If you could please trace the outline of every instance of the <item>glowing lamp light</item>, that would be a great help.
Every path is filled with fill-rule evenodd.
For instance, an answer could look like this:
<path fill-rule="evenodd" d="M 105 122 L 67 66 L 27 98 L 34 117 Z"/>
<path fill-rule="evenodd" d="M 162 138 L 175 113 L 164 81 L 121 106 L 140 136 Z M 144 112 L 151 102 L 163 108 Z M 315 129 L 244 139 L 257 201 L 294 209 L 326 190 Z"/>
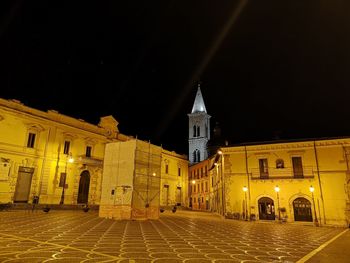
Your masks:
<path fill-rule="evenodd" d="M 70 163 L 73 163 L 74 161 L 74 159 L 71 155 L 68 159 L 69 164 Z"/>
<path fill-rule="evenodd" d="M 277 193 L 280 191 L 280 188 L 277 186 L 274 188 Z"/>
<path fill-rule="evenodd" d="M 195 180 L 192 180 L 192 184 L 195 184 Z"/>
<path fill-rule="evenodd" d="M 156 174 L 157 173 L 153 172 L 152 176 L 156 176 Z"/>
<path fill-rule="evenodd" d="M 224 154 L 223 153 L 221 150 L 219 150 L 216 152 L 220 155 Z"/>
<path fill-rule="evenodd" d="M 245 185 L 243 188 L 244 193 L 245 191 L 246 193 L 248 189 Z"/>
<path fill-rule="evenodd" d="M 312 186 L 311 185 L 309 189 L 312 194 L 314 191 L 314 187 Z"/>

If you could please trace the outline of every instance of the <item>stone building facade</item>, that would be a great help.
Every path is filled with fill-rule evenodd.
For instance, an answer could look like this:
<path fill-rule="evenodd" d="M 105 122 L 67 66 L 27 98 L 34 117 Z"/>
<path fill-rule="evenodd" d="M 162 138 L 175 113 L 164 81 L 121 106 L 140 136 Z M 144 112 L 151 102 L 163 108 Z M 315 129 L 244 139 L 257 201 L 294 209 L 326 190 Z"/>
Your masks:
<path fill-rule="evenodd" d="M 221 147 L 222 154 L 214 156 L 211 160 L 210 176 L 214 181 L 214 185 L 211 185 L 211 207 L 221 214 L 231 218 L 236 217 L 249 220 L 281 220 L 289 222 L 300 222 L 318 225 L 331 225 L 348 226 L 350 206 L 349 169 L 350 138 L 331 138 L 315 140 L 295 141 L 280 141 L 257 144 L 238 145 L 230 147 Z M 219 169 L 212 168 L 217 161 Z M 215 188 L 215 181 L 218 181 L 219 188 Z"/>
<path fill-rule="evenodd" d="M 121 134 L 118 129 L 118 122 L 111 116 L 101 117 L 98 125 L 89 124 L 83 120 L 70 117 L 53 110 L 45 112 L 27 106 L 16 100 L 8 100 L 0 99 L 0 203 L 32 203 L 35 199 L 40 204 L 54 204 L 75 205 L 79 204 L 100 205 L 102 190 L 103 167 L 106 153 L 106 146 L 110 144 L 135 141 L 134 137 Z M 160 149 L 159 168 L 157 175 L 159 179 L 158 188 L 156 192 L 158 196 L 158 206 L 175 205 L 175 204 L 187 206 L 188 159 L 186 155 L 182 155 L 169 151 L 153 144 L 152 148 Z M 126 156 L 129 152 L 125 150 L 117 153 Z"/>
<path fill-rule="evenodd" d="M 207 159 L 196 164 L 189 166 L 189 207 L 193 210 L 203 210 L 210 211 L 210 183 L 211 185 L 209 174 L 209 160 Z"/>
<path fill-rule="evenodd" d="M 89 124 L 83 120 L 70 117 L 53 110 L 46 112 L 31 108 L 16 100 L 8 100 L 0 99 L 0 203 L 10 202 L 17 203 L 31 203 L 35 199 L 39 198 L 39 203 L 48 204 L 77 204 L 82 203 L 99 204 L 101 193 L 101 185 L 104 150 L 106 144 L 115 141 L 127 141 L 128 137 L 118 132 L 118 122 L 111 116 L 102 117 L 98 125 Z"/>

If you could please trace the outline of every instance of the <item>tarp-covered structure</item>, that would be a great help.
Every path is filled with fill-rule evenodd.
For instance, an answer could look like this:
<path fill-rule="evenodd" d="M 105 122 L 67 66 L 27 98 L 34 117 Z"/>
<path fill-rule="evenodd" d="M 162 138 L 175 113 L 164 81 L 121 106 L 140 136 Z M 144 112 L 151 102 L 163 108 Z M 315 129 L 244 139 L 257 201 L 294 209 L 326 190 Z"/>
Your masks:
<path fill-rule="evenodd" d="M 106 145 L 102 185 L 102 192 L 99 215 L 102 217 L 118 219 L 155 219 L 159 218 L 160 189 L 161 159 L 161 147 L 153 145 L 150 143 L 135 139 L 125 142 L 120 142 L 110 143 Z"/>

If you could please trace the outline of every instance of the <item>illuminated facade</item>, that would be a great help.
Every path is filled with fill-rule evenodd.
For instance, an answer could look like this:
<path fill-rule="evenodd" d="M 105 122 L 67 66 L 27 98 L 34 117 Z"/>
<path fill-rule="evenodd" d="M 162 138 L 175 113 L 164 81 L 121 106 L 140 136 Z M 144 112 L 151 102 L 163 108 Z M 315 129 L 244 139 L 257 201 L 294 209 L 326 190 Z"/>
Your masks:
<path fill-rule="evenodd" d="M 161 182 L 160 186 L 161 188 L 160 205 L 163 207 L 167 207 L 176 205 L 179 206 L 188 206 L 188 167 L 188 161 L 186 155 L 182 155 L 163 149 L 162 150 L 161 176 Z"/>
<path fill-rule="evenodd" d="M 133 138 L 119 133 L 117 121 L 111 116 L 101 117 L 98 125 L 89 124 L 83 120 L 70 117 L 51 110 L 46 112 L 31 108 L 18 101 L 0 99 L 0 203 L 31 203 L 38 197 L 38 204 L 60 204 L 73 205 L 80 204 L 99 205 L 101 198 L 103 167 L 106 145 L 115 142 L 123 142 L 134 140 Z M 162 186 L 157 192 L 162 203 L 167 202 L 171 205 L 178 203 L 184 206 L 187 199 L 187 168 L 188 164 L 187 157 L 162 149 L 161 154 L 161 176 Z M 165 172 L 165 164 L 168 164 L 168 173 Z M 166 195 L 164 185 L 168 186 Z"/>
<path fill-rule="evenodd" d="M 101 117 L 99 125 L 93 125 L 82 120 L 75 119 L 52 110 L 45 112 L 34 109 L 24 105 L 20 101 L 0 99 L 0 198 L 0 202 L 31 203 L 34 197 L 39 197 L 39 203 L 56 204 L 62 203 L 67 204 L 76 204 L 83 203 L 98 204 L 100 199 L 102 168 L 105 144 L 114 141 L 124 141 L 128 139 L 125 135 L 120 134 L 117 127 L 118 123 L 112 116 Z M 65 186 L 63 195 L 63 186 Z"/>
<path fill-rule="evenodd" d="M 336 225 L 345 226 L 349 225 L 349 192 L 350 172 L 349 168 L 350 138 L 338 138 L 310 141 L 289 141 L 250 145 L 241 145 L 221 148 L 223 154 L 213 157 L 212 163 L 216 161 L 225 169 L 210 169 L 210 177 L 214 178 L 214 186 L 216 178 L 225 182 L 222 195 L 226 201 L 223 205 L 219 189 L 215 195 L 215 186 L 211 190 L 214 196 L 219 196 L 218 200 L 212 199 L 213 207 L 218 202 L 218 212 L 230 218 L 237 218 L 249 220 L 278 220 L 290 222 L 299 222 L 320 225 Z M 223 207 L 222 212 L 219 207 Z"/>
<path fill-rule="evenodd" d="M 189 167 L 189 207 L 195 210 L 204 210 L 211 211 L 210 200 L 210 184 L 211 184 L 209 176 L 209 163 L 208 159 L 200 162 Z"/>

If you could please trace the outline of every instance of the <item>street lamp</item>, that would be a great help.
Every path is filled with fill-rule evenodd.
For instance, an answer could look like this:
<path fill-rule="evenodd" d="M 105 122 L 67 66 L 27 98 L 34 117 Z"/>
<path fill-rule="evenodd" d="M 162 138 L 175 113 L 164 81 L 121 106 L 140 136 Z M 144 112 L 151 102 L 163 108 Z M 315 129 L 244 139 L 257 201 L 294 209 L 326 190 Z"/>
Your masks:
<path fill-rule="evenodd" d="M 194 202 L 191 201 L 194 200 L 193 194 L 194 196 L 194 191 L 192 190 L 196 182 L 197 181 L 193 180 L 190 182 L 192 183 L 191 190 L 191 197 L 189 198 L 191 198 L 190 202 L 191 206 L 192 211 L 193 210 Z"/>
<path fill-rule="evenodd" d="M 279 193 L 280 189 L 277 185 L 275 188 L 275 191 L 277 195 L 278 210 L 278 220 L 280 221 L 281 220 L 280 215 L 280 210 L 279 197 Z"/>
<path fill-rule="evenodd" d="M 248 189 L 245 185 L 243 188 L 243 189 L 245 196 L 245 220 L 248 221 L 248 217 L 247 202 L 247 193 Z"/>
<path fill-rule="evenodd" d="M 68 162 L 71 163 L 75 162 L 74 161 L 74 158 L 73 158 L 71 153 L 68 154 L 70 155 L 67 155 L 65 167 L 65 174 L 63 180 L 62 192 L 60 201 L 60 205 L 64 204 L 65 192 L 66 181 L 67 173 L 67 166 Z"/>
<path fill-rule="evenodd" d="M 315 204 L 314 197 L 313 191 L 314 193 L 314 187 L 312 186 L 311 185 L 309 189 L 312 195 L 313 208 L 314 212 L 314 222 L 315 226 L 319 226 L 319 223 L 317 217 Z"/>

